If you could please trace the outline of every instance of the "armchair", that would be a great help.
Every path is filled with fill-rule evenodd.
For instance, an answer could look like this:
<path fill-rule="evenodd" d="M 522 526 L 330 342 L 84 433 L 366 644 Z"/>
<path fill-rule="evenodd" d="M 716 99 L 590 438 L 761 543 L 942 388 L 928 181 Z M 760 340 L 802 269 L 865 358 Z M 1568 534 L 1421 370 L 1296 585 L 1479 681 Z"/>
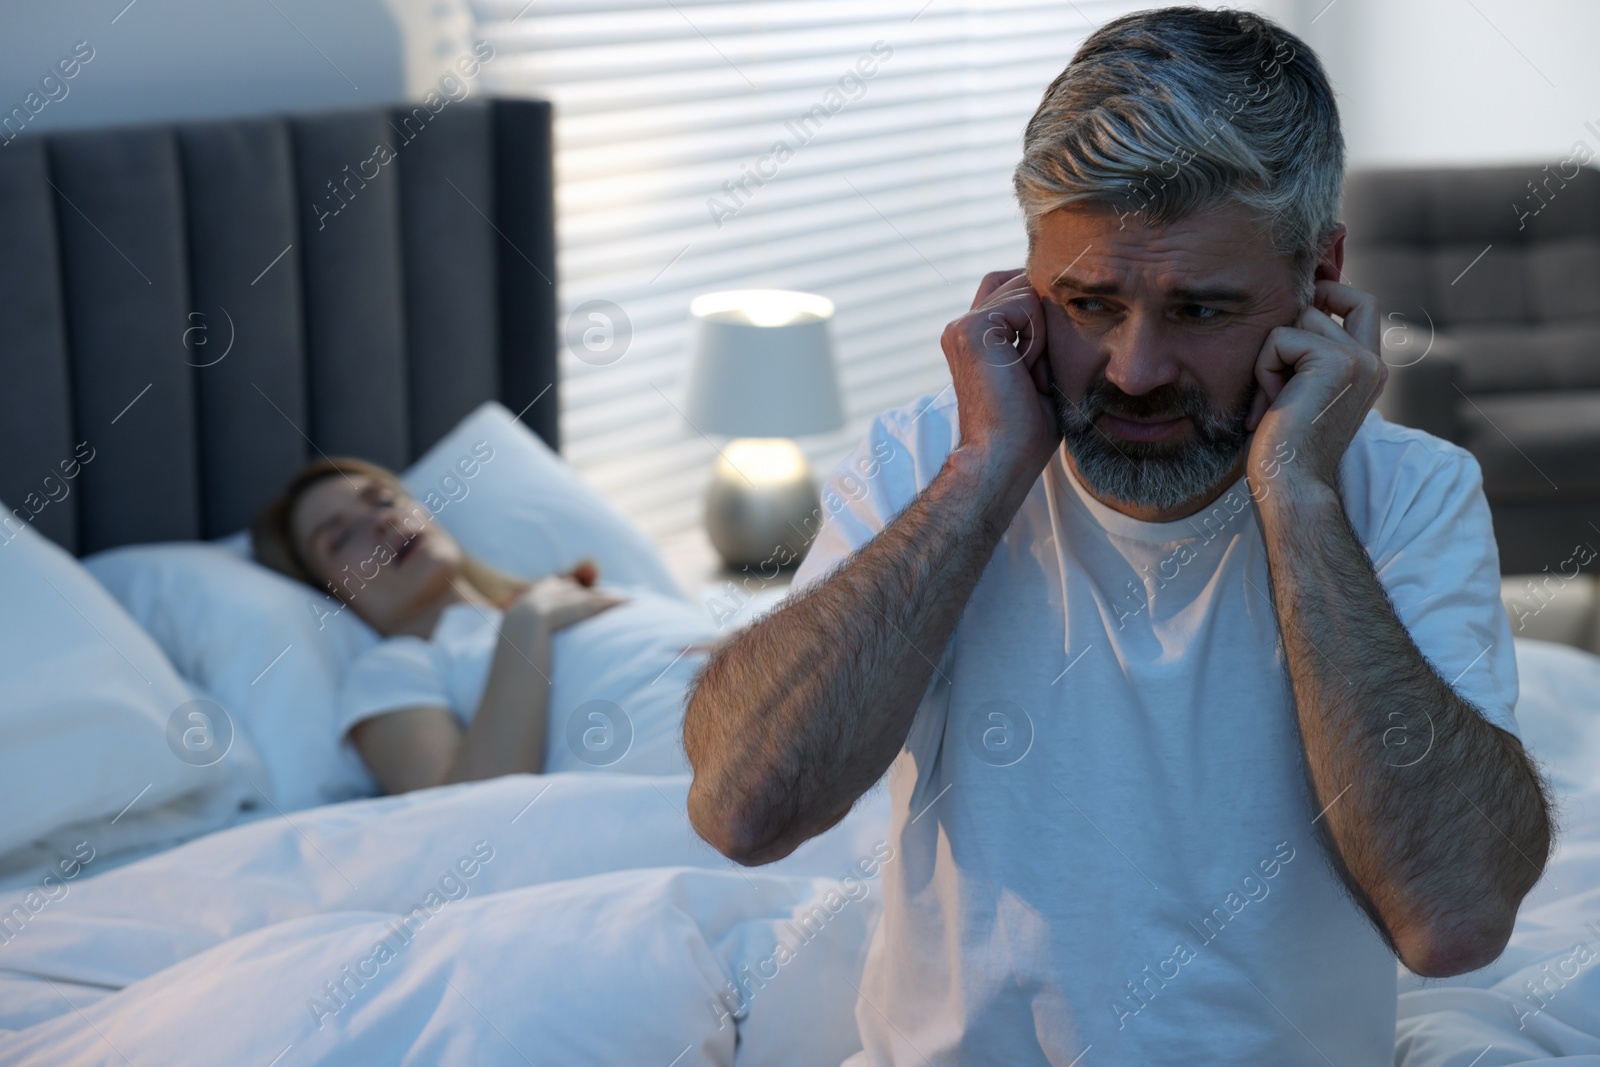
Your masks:
<path fill-rule="evenodd" d="M 1343 217 L 1348 225 L 1346 279 L 1377 297 L 1384 327 L 1384 357 L 1392 373 L 1378 408 L 1392 421 L 1416 427 L 1467 448 L 1479 460 L 1505 574 L 1572 571 L 1573 560 L 1595 560 L 1600 542 L 1600 172 L 1577 162 L 1576 156 L 1558 164 L 1469 169 L 1372 170 L 1352 173 L 1345 184 Z"/>

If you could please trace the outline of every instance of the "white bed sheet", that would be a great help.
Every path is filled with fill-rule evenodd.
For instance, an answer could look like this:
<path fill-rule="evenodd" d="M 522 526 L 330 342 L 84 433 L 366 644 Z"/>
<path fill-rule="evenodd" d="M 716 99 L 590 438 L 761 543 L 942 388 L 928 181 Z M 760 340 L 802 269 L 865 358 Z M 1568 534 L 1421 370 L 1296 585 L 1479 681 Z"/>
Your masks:
<path fill-rule="evenodd" d="M 280 1063 L 347 1062 L 604 1062 L 585 1041 L 647 1039 L 656 1052 L 687 1034 L 660 1062 L 692 1047 L 681 1063 L 730 1063 L 737 1017 L 742 1063 L 811 1063 L 819 1048 L 841 1059 L 853 1049 L 855 985 L 880 905 L 875 882 L 861 871 L 880 850 L 888 815 L 882 791 L 870 794 L 845 822 L 778 863 L 756 871 L 737 868 L 695 836 L 684 812 L 688 778 L 559 774 L 517 776 L 311 810 L 240 827 L 74 884 L 0 948 L 0 1063 L 269 1062 L 287 1045 L 297 1050 Z M 365 989 L 335 1015 L 341 1038 L 329 1040 L 330 1015 L 307 1007 L 323 981 L 339 979 L 399 917 L 427 905 L 430 889 L 444 901 L 369 997 Z M 519 1013 L 507 987 L 552 1000 Z M 793 949 L 793 960 L 773 963 L 780 942 Z M 226 1026 L 192 1026 L 194 1017 L 226 1021 Z M 487 1041 L 497 1026 L 509 1041 Z"/>

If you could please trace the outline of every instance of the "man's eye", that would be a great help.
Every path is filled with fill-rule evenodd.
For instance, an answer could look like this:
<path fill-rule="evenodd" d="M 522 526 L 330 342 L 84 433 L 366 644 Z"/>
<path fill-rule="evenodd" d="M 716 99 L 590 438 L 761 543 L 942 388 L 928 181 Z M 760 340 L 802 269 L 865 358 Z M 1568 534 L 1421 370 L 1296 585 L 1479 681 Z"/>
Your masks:
<path fill-rule="evenodd" d="M 1079 298 L 1069 302 L 1069 307 L 1087 313 L 1097 313 L 1106 310 L 1104 303 L 1097 298 Z"/>
<path fill-rule="evenodd" d="M 1187 316 L 1197 321 L 1213 321 L 1223 314 L 1217 309 L 1200 305 L 1186 305 L 1183 310 Z"/>

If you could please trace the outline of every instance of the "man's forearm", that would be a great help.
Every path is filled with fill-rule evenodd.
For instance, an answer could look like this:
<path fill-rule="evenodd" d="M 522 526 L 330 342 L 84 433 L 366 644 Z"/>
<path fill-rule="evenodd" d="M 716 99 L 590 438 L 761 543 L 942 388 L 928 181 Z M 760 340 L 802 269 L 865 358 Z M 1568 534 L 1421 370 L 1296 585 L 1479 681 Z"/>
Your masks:
<path fill-rule="evenodd" d="M 747 865 L 775 861 L 843 816 L 858 797 L 881 776 L 905 742 L 915 711 L 974 586 L 1027 490 L 972 452 L 958 449 L 919 497 L 829 578 L 724 646 L 703 667 L 685 717 L 684 744 L 695 773 L 688 810 L 697 830 L 722 851 Z"/>
<path fill-rule="evenodd" d="M 1520 900 L 1539 878 L 1551 844 L 1548 811 L 1539 780 L 1516 740 L 1488 723 L 1429 666 L 1392 609 L 1335 491 L 1321 485 L 1310 490 L 1272 493 L 1261 508 L 1275 602 L 1293 686 L 1302 740 L 1323 826 L 1359 898 L 1409 968 L 1422 975 L 1443 976 L 1481 967 L 1502 951 Z"/>

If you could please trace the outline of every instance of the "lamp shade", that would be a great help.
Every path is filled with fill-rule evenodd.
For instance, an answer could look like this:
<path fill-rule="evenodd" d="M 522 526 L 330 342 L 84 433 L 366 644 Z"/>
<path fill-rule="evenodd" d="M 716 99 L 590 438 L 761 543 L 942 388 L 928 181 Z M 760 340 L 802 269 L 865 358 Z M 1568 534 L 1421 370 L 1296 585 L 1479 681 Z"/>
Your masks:
<path fill-rule="evenodd" d="M 845 423 L 831 340 L 832 302 L 818 295 L 784 290 L 738 290 L 704 294 L 691 303 L 694 344 L 686 416 L 699 431 L 739 437 L 789 437 L 839 430 Z"/>

